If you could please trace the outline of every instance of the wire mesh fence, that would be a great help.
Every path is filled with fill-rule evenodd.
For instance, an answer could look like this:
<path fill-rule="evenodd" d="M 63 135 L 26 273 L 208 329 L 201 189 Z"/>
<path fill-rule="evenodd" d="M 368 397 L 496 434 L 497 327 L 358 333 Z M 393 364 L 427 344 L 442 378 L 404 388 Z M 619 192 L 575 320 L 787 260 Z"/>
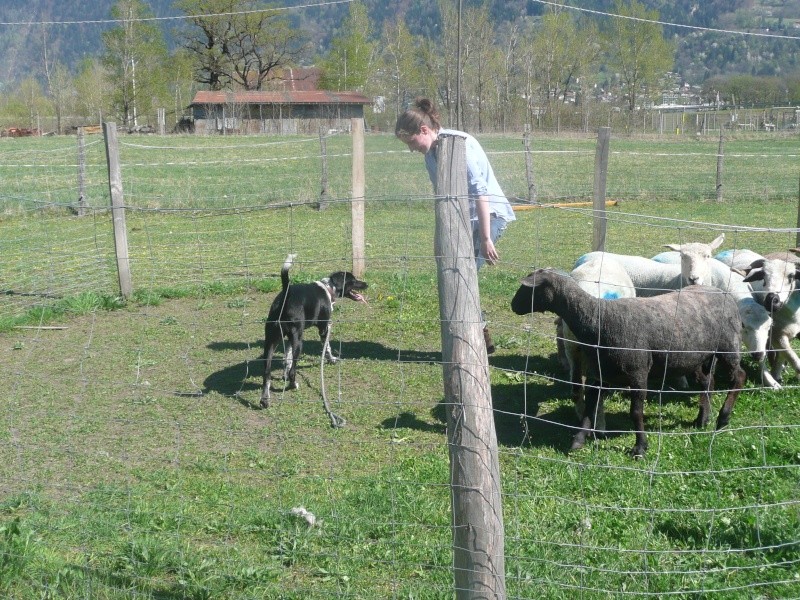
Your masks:
<path fill-rule="evenodd" d="M 259 409 L 264 321 L 287 253 L 298 253 L 291 280 L 306 283 L 351 266 L 350 149 L 347 136 L 329 137 L 324 158 L 317 138 L 121 137 L 120 154 L 134 295 L 125 305 L 109 301 L 119 293 L 103 143 L 86 138 L 86 215 L 76 216 L 77 149 L 73 138 L 2 140 L 0 170 L 6 183 L 0 227 L 0 345 L 7 402 L 3 417 L 0 583 L 9 597 L 373 598 L 452 597 L 452 541 L 431 187 L 419 157 L 399 150 L 394 138 L 376 135 L 366 139 L 366 239 L 369 306 L 337 300 L 331 340 L 340 362 L 324 367 L 328 394 L 349 426 L 331 430 L 320 404 L 320 343 L 314 330 L 307 330 L 296 390 L 277 391 L 271 408 Z M 534 137 L 531 150 L 540 205 L 526 204 L 528 187 L 522 138 L 482 137 L 506 195 L 518 198 L 517 218 L 500 241 L 501 264 L 480 271 L 480 295 L 499 351 L 489 359 L 495 425 L 500 449 L 507 594 L 514 598 L 631 596 L 798 597 L 800 403 L 794 371 L 785 372 L 782 391 L 763 387 L 753 360 L 744 358 L 748 381 L 726 430 L 693 430 L 696 397 L 671 387 L 653 385 L 646 408 L 650 451 L 637 462 L 625 454 L 632 441 L 626 396 L 614 393 L 607 402 L 608 436 L 569 453 L 576 422 L 566 373 L 559 364 L 553 315 L 515 316 L 508 306 L 521 278 L 538 266 L 569 270 L 592 241 L 591 196 L 595 146 L 593 137 Z M 763 253 L 795 247 L 798 194 L 796 138 L 764 134 L 726 141 L 723 202 L 715 201 L 717 140 L 612 139 L 608 178 L 607 251 L 653 256 L 669 243 L 708 241 L 725 232 L 725 248 L 749 248 Z M 316 209 L 323 160 L 327 160 L 329 208 Z"/>

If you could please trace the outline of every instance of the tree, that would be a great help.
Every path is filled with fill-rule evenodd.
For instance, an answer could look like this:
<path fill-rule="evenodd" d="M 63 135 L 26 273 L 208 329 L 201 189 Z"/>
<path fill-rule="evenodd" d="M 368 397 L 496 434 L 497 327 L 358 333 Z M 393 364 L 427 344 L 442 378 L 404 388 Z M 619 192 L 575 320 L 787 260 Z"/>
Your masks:
<path fill-rule="evenodd" d="M 189 15 L 189 26 L 182 31 L 184 46 L 195 59 L 195 80 L 213 90 L 232 89 L 236 86 L 248 90 L 261 90 L 268 79 L 278 68 L 292 66 L 308 53 L 306 38 L 292 27 L 288 19 L 280 11 L 261 8 L 258 0 L 177 0 L 175 6 Z"/>
<path fill-rule="evenodd" d="M 579 26 L 572 13 L 557 7 L 550 10 L 543 16 L 541 25 L 530 47 L 533 56 L 530 62 L 534 79 L 538 87 L 538 98 L 542 105 L 547 107 L 547 112 L 551 117 L 557 131 L 560 126 L 560 118 L 562 106 L 567 103 L 573 93 L 577 94 L 581 85 L 596 67 L 600 49 L 597 30 L 593 23 L 588 21 Z"/>
<path fill-rule="evenodd" d="M 71 74 L 65 65 L 59 62 L 51 68 L 47 68 L 47 84 L 49 96 L 56 114 L 56 133 L 62 133 L 63 122 L 62 121 L 65 114 L 70 114 L 73 110 L 76 103 L 77 92 L 76 92 Z"/>
<path fill-rule="evenodd" d="M 421 40 L 413 36 L 410 32 L 404 21 L 398 18 L 384 23 L 380 46 L 384 49 L 380 56 L 381 62 L 378 71 L 384 75 L 384 82 L 383 89 L 390 94 L 390 104 L 393 109 L 393 115 L 395 120 L 414 97 L 418 95 L 421 87 L 420 74 L 420 56 L 417 50 L 421 45 Z"/>
<path fill-rule="evenodd" d="M 471 107 L 475 112 L 478 132 L 484 129 L 484 116 L 485 108 L 490 101 L 490 97 L 496 94 L 498 89 L 496 75 L 503 58 L 495 44 L 496 32 L 486 3 L 478 7 L 469 8 L 465 11 L 462 20 L 462 98 L 461 105 L 462 121 L 465 126 L 468 121 L 466 107 Z"/>
<path fill-rule="evenodd" d="M 631 112 L 636 109 L 640 97 L 658 91 L 656 86 L 661 76 L 672 68 L 674 62 L 675 46 L 663 38 L 661 25 L 657 23 L 659 16 L 658 11 L 648 11 L 638 0 L 631 0 L 630 5 L 626 5 L 623 0 L 615 0 L 615 13 L 620 16 L 610 19 L 611 26 L 606 30 L 604 38 L 611 68 L 620 75 L 627 107 Z"/>
<path fill-rule="evenodd" d="M 104 115 L 110 114 L 112 108 L 110 99 L 112 95 L 113 87 L 108 71 L 99 60 L 92 58 L 87 58 L 80 64 L 74 83 L 77 95 L 77 104 L 76 109 L 79 115 L 90 123 L 97 124 L 101 123 Z"/>
<path fill-rule="evenodd" d="M 41 85 L 35 77 L 31 76 L 22 81 L 14 95 L 14 98 L 7 108 L 8 112 L 16 119 L 25 120 L 27 128 L 34 129 L 41 129 L 41 118 L 52 113 L 52 107 L 42 89 Z"/>
<path fill-rule="evenodd" d="M 357 0 L 350 4 L 349 16 L 343 22 L 340 34 L 334 37 L 331 42 L 331 49 L 328 55 L 321 63 L 322 70 L 319 85 L 322 89 L 364 91 L 367 86 L 371 73 L 376 47 L 375 42 L 371 40 L 371 27 L 366 8 L 360 0 Z"/>
<path fill-rule="evenodd" d="M 137 127 L 139 114 L 151 114 L 156 102 L 163 105 L 168 97 L 164 76 L 164 69 L 168 55 L 162 32 L 152 21 L 142 20 L 153 17 L 148 5 L 141 0 L 120 0 L 111 8 L 111 17 L 120 21 L 120 25 L 103 33 L 102 37 L 105 48 L 103 60 L 115 83 L 114 96 L 114 107 L 125 125 Z"/>

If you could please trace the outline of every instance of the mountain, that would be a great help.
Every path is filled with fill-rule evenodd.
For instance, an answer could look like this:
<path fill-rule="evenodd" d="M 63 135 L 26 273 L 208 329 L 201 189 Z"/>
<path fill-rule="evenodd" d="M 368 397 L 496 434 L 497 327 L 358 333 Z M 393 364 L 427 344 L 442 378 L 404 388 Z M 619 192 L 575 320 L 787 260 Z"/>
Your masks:
<path fill-rule="evenodd" d="M 642 0 L 648 8 L 659 10 L 659 21 L 683 25 L 664 27 L 665 34 L 676 39 L 678 50 L 675 69 L 685 81 L 700 83 L 713 75 L 738 73 L 765 75 L 796 73 L 800 70 L 800 44 L 798 40 L 763 36 L 767 34 L 800 37 L 800 0 Z M 109 22 L 111 8 L 117 0 L 1 0 L 0 5 L 0 90 L 9 89 L 29 75 L 41 76 L 46 55 L 50 63 L 56 60 L 74 69 L 83 58 L 99 55 L 102 51 L 101 32 L 115 25 Z M 412 33 L 433 36 L 437 31 L 439 15 L 436 2 L 429 0 L 362 0 L 368 9 L 375 32 L 379 32 L 385 20 L 403 17 Z M 318 54 L 326 53 L 332 35 L 336 33 L 349 9 L 348 3 L 325 4 L 321 3 L 286 11 L 293 25 L 306 31 L 312 40 L 317 40 L 315 49 Z M 539 0 L 490 0 L 491 15 L 499 26 L 517 19 L 537 19 L 547 8 L 548 4 Z M 169 47 L 174 49 L 179 43 L 173 32 L 181 22 L 173 18 L 180 14 L 172 5 L 173 0 L 146 0 L 162 27 Z M 567 0 L 568 5 L 590 10 L 587 16 L 597 19 L 601 26 L 606 17 L 602 13 L 614 13 L 614 0 Z M 701 28 L 761 34 L 756 37 L 718 31 L 705 31 Z M 478 4 L 480 0 L 463 0 L 464 7 Z M 292 2 L 285 0 L 272 5 L 292 6 Z"/>

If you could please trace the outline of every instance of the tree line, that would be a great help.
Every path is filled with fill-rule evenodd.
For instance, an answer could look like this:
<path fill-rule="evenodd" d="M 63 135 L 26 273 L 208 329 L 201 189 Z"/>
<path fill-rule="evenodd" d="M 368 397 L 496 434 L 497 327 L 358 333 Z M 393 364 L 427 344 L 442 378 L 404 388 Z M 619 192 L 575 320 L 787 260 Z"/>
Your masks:
<path fill-rule="evenodd" d="M 546 129 L 583 129 L 619 114 L 633 128 L 641 108 L 658 102 L 674 67 L 677 41 L 664 35 L 657 10 L 649 10 L 638 0 L 614 0 L 614 18 L 599 19 L 552 3 L 540 18 L 499 22 L 492 17 L 488 3 L 468 6 L 460 11 L 454 0 L 436 0 L 439 18 L 430 28 L 431 34 L 413 34 L 401 15 L 387 18 L 378 31 L 361 0 L 350 3 L 349 12 L 324 53 L 317 52 L 305 31 L 295 25 L 288 11 L 267 7 L 259 0 L 175 0 L 174 6 L 184 14 L 175 32 L 181 45 L 171 52 L 145 0 L 117 0 L 109 13 L 115 25 L 102 33 L 102 54 L 85 58 L 74 72 L 48 53 L 45 39 L 42 75 L 33 73 L 12 90 L 3 90 L 3 124 L 64 132 L 76 125 L 112 120 L 129 129 L 155 125 L 156 110 L 164 107 L 176 123 L 184 115 L 196 90 L 268 90 L 285 68 L 313 64 L 321 68 L 320 88 L 357 91 L 377 100 L 366 116 L 370 127 L 391 130 L 397 115 L 417 96 L 429 96 L 437 102 L 448 124 L 473 131 L 519 130 L 529 124 Z M 707 79 L 701 90 L 703 102 L 752 105 L 800 105 L 800 73 L 777 76 L 736 75 Z"/>

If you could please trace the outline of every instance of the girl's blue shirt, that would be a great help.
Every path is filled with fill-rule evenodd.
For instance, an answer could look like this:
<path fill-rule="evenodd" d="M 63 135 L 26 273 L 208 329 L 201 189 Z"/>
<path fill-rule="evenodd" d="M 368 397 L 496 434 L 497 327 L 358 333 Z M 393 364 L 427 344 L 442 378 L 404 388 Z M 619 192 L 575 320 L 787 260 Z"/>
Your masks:
<path fill-rule="evenodd" d="M 465 141 L 465 148 L 468 183 L 468 193 L 470 197 L 470 212 L 471 220 L 476 220 L 475 198 L 479 196 L 488 196 L 491 212 L 508 222 L 516 220 L 514 211 L 499 185 L 487 156 L 480 144 L 473 136 L 464 132 L 450 129 L 439 129 L 439 136 L 445 136 L 450 135 L 463 137 Z M 425 154 L 425 162 L 431 181 L 435 189 L 437 178 L 437 164 L 436 145 L 430 151 Z"/>

